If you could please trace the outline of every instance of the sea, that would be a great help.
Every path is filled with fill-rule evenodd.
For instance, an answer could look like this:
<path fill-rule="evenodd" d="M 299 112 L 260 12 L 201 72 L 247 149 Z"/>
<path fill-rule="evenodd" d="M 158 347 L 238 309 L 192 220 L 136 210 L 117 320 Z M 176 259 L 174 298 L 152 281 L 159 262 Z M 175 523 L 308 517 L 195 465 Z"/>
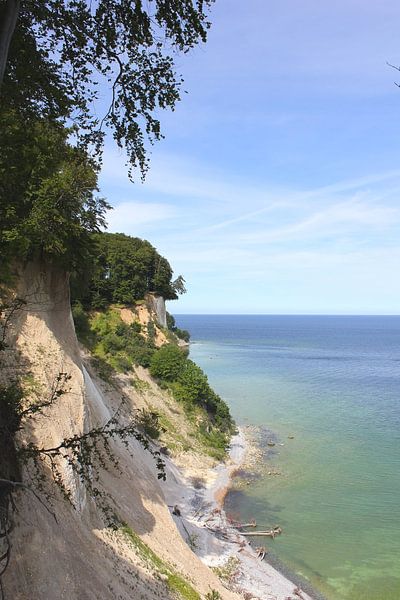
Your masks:
<path fill-rule="evenodd" d="M 400 600 L 400 316 L 293 316 L 261 315 L 176 315 L 177 326 L 191 331 L 190 357 L 205 371 L 213 388 L 227 402 L 238 425 L 256 426 L 265 462 L 261 475 L 233 488 L 226 499 L 226 510 L 244 520 L 255 518 L 261 526 L 281 525 L 284 533 L 273 540 L 266 540 L 272 562 L 277 561 L 306 580 L 328 600 Z"/>

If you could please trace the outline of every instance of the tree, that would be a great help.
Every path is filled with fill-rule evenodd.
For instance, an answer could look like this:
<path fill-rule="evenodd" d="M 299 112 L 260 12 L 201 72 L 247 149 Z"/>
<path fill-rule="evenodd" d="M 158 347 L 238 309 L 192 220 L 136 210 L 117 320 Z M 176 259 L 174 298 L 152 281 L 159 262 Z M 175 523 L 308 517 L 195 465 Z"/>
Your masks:
<path fill-rule="evenodd" d="M 157 255 L 155 262 L 155 267 L 153 279 L 150 282 L 151 290 L 161 295 L 167 300 L 177 299 L 178 296 L 174 289 L 171 281 L 173 272 L 169 262 L 164 257 Z"/>
<path fill-rule="evenodd" d="M 148 241 L 122 234 L 100 233 L 92 235 L 92 240 L 95 246 L 92 263 L 86 265 L 87 289 L 80 289 L 73 283 L 73 295 L 75 299 L 80 299 L 88 306 L 99 308 L 104 307 L 111 303 L 133 303 L 137 300 L 142 300 L 147 292 L 154 292 L 162 296 L 166 299 L 174 299 L 178 297 L 174 287 L 174 282 L 171 281 L 173 272 L 171 267 L 166 259 L 158 254 L 156 250 Z"/>
<path fill-rule="evenodd" d="M 11 39 L 14 32 L 18 16 L 20 1 L 18 0 L 4 0 L 0 8 L 1 23 L 0 28 L 0 86 L 3 81 Z"/>
<path fill-rule="evenodd" d="M 171 286 L 177 295 L 178 294 L 185 294 L 186 292 L 185 280 L 182 275 L 179 275 L 171 284 Z"/>
<path fill-rule="evenodd" d="M 77 135 L 81 144 L 94 146 L 97 156 L 101 155 L 105 126 L 110 127 L 117 144 L 126 147 L 131 172 L 137 166 L 144 175 L 148 167 L 145 148 L 146 138 L 152 142 L 162 137 L 157 112 L 159 108 L 173 108 L 180 98 L 182 79 L 175 73 L 174 56 L 177 51 L 187 52 L 200 41 L 205 42 L 210 24 L 206 12 L 214 0 L 99 0 L 93 3 L 88 0 L 1 0 L 0 8 L 0 85 L 5 72 L 1 90 L 2 102 L 28 115 L 64 120 L 70 118 L 78 126 Z M 100 82 L 106 83 L 109 90 L 108 108 L 99 111 Z"/>
<path fill-rule="evenodd" d="M 90 234 L 104 225 L 104 213 L 108 206 L 103 199 L 96 197 L 97 185 L 97 167 L 83 149 L 75 147 L 68 143 L 69 130 L 58 123 L 42 119 L 23 120 L 20 114 L 11 110 L 0 110 L 0 251 L 3 271 L 11 259 L 42 257 L 55 261 L 68 270 L 78 268 L 88 255 L 91 244 Z"/>

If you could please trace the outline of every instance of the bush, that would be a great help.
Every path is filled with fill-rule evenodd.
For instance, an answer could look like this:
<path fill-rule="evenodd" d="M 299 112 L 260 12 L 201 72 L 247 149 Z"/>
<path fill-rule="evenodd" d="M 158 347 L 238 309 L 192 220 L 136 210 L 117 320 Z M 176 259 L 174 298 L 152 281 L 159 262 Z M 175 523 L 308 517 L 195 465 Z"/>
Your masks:
<path fill-rule="evenodd" d="M 189 343 L 190 339 L 190 334 L 187 330 L 183 330 L 179 328 L 175 328 L 174 332 L 177 336 L 179 338 L 185 341 L 185 342 Z"/>
<path fill-rule="evenodd" d="M 224 432 L 230 432 L 233 426 L 233 422 L 227 405 L 214 391 L 210 386 L 207 377 L 200 367 L 198 367 L 192 360 L 187 359 L 183 369 L 174 387 L 174 394 L 177 400 L 182 401 L 187 404 L 198 405 L 204 408 L 212 419 L 213 423 Z"/>
<path fill-rule="evenodd" d="M 80 301 L 76 301 L 72 307 L 72 314 L 75 326 L 76 331 L 78 335 L 82 335 L 84 336 L 88 334 L 90 329 L 88 317 Z"/>
<path fill-rule="evenodd" d="M 184 368 L 180 374 L 178 381 L 181 386 L 181 391 L 185 396 L 185 400 L 197 404 L 206 405 L 208 396 L 212 390 L 211 389 L 208 383 L 207 377 L 201 369 L 194 362 L 189 359 L 187 359 L 185 363 Z"/>
<path fill-rule="evenodd" d="M 155 326 L 153 322 L 149 320 L 147 324 L 147 339 L 149 343 L 154 345 L 155 340 L 156 336 L 156 330 Z"/>
<path fill-rule="evenodd" d="M 177 327 L 176 325 L 175 318 L 168 312 L 166 313 L 167 319 L 167 326 L 168 330 L 174 332 L 177 337 L 187 342 L 187 344 L 190 340 L 190 334 L 187 330 L 183 330 Z"/>
<path fill-rule="evenodd" d="M 116 330 L 115 332 L 106 334 L 102 339 L 102 344 L 105 352 L 111 354 L 118 352 L 124 349 L 126 344 L 123 336 L 117 334 Z"/>
<path fill-rule="evenodd" d="M 77 303 L 74 308 L 77 320 L 81 327 L 87 326 L 89 330 L 86 339 L 90 340 L 93 353 L 100 360 L 103 367 L 107 364 L 113 369 L 122 372 L 126 372 L 132 369 L 133 365 L 139 365 L 150 369 L 151 375 L 158 379 L 159 385 L 170 390 L 175 398 L 182 403 L 187 414 L 194 414 L 196 418 L 201 417 L 202 421 L 198 429 L 199 440 L 207 447 L 209 453 L 219 459 L 224 456 L 229 436 L 234 430 L 234 424 L 227 405 L 210 387 L 206 374 L 191 360 L 187 358 L 187 352 L 172 343 L 156 349 L 153 342 L 155 330 L 152 322 L 147 323 L 147 330 L 150 335 L 146 339 L 140 333 L 140 325 L 136 322 L 130 325 L 123 322 L 117 309 L 110 308 L 104 312 L 93 314 L 89 324 L 81 304 Z M 147 435 L 156 439 L 156 418 L 149 415 L 143 423 L 143 427 L 148 429 Z M 169 324 L 174 326 L 174 318 L 170 316 Z"/>
<path fill-rule="evenodd" d="M 165 345 L 158 349 L 154 354 L 151 360 L 150 371 L 151 375 L 162 380 L 171 382 L 177 380 L 185 366 L 186 358 L 183 352 L 177 347 L 173 345 Z"/>
<path fill-rule="evenodd" d="M 115 366 L 116 370 L 122 372 L 126 373 L 127 372 L 132 368 L 133 363 L 132 359 L 125 354 L 123 353 L 118 353 L 113 357 L 112 362 Z"/>
<path fill-rule="evenodd" d="M 141 409 L 138 413 L 138 417 L 137 417 L 139 425 L 143 432 L 149 437 L 154 440 L 158 440 L 161 434 L 165 429 L 161 426 L 160 421 L 160 416 L 158 413 Z"/>
<path fill-rule="evenodd" d="M 147 346 L 146 347 L 145 343 L 142 345 L 138 345 L 134 348 L 130 349 L 130 355 L 135 365 L 139 365 L 146 368 L 150 368 L 152 357 L 154 353 L 154 349 Z"/>
<path fill-rule="evenodd" d="M 111 308 L 103 312 L 92 314 L 89 320 L 81 305 L 77 302 L 75 310 L 78 314 L 78 318 L 82 320 L 82 312 L 86 322 L 87 332 L 79 337 L 91 350 L 95 357 L 118 371 L 126 372 L 132 368 L 133 364 L 149 367 L 155 347 L 140 335 L 141 326 L 136 321 L 129 325 L 122 321 L 118 310 Z"/>

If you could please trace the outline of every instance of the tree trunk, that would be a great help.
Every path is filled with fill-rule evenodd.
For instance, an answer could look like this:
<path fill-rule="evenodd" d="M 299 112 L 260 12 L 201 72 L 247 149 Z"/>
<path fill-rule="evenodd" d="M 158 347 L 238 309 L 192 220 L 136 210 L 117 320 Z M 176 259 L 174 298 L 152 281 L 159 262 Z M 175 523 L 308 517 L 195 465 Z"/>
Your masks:
<path fill-rule="evenodd" d="M 12 37 L 15 29 L 20 7 L 20 0 L 0 0 L 0 87 L 2 84 L 6 67 L 9 49 Z"/>

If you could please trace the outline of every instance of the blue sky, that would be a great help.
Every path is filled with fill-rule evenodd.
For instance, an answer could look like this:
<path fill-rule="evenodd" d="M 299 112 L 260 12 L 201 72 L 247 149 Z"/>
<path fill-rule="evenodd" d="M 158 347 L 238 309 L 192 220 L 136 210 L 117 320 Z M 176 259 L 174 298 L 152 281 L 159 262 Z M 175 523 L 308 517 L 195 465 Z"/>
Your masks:
<path fill-rule="evenodd" d="M 253 313 L 398 314 L 400 307 L 400 202 L 400 138 L 399 134 L 400 90 L 393 83 L 400 80 L 400 73 L 387 66 L 386 62 L 400 65 L 400 3 L 393 1 L 338 0 L 334 3 L 311 0 L 217 0 L 211 12 L 212 27 L 207 44 L 177 59 L 177 70 L 183 74 L 187 92 L 175 111 L 160 114 L 166 139 L 151 148 L 151 167 L 145 183 L 129 183 L 122 154 L 108 141 L 100 184 L 102 193 L 115 208 L 109 215 L 109 229 L 148 239 L 170 262 L 176 274 L 184 274 L 189 292 L 168 307 L 174 313 Z"/>

